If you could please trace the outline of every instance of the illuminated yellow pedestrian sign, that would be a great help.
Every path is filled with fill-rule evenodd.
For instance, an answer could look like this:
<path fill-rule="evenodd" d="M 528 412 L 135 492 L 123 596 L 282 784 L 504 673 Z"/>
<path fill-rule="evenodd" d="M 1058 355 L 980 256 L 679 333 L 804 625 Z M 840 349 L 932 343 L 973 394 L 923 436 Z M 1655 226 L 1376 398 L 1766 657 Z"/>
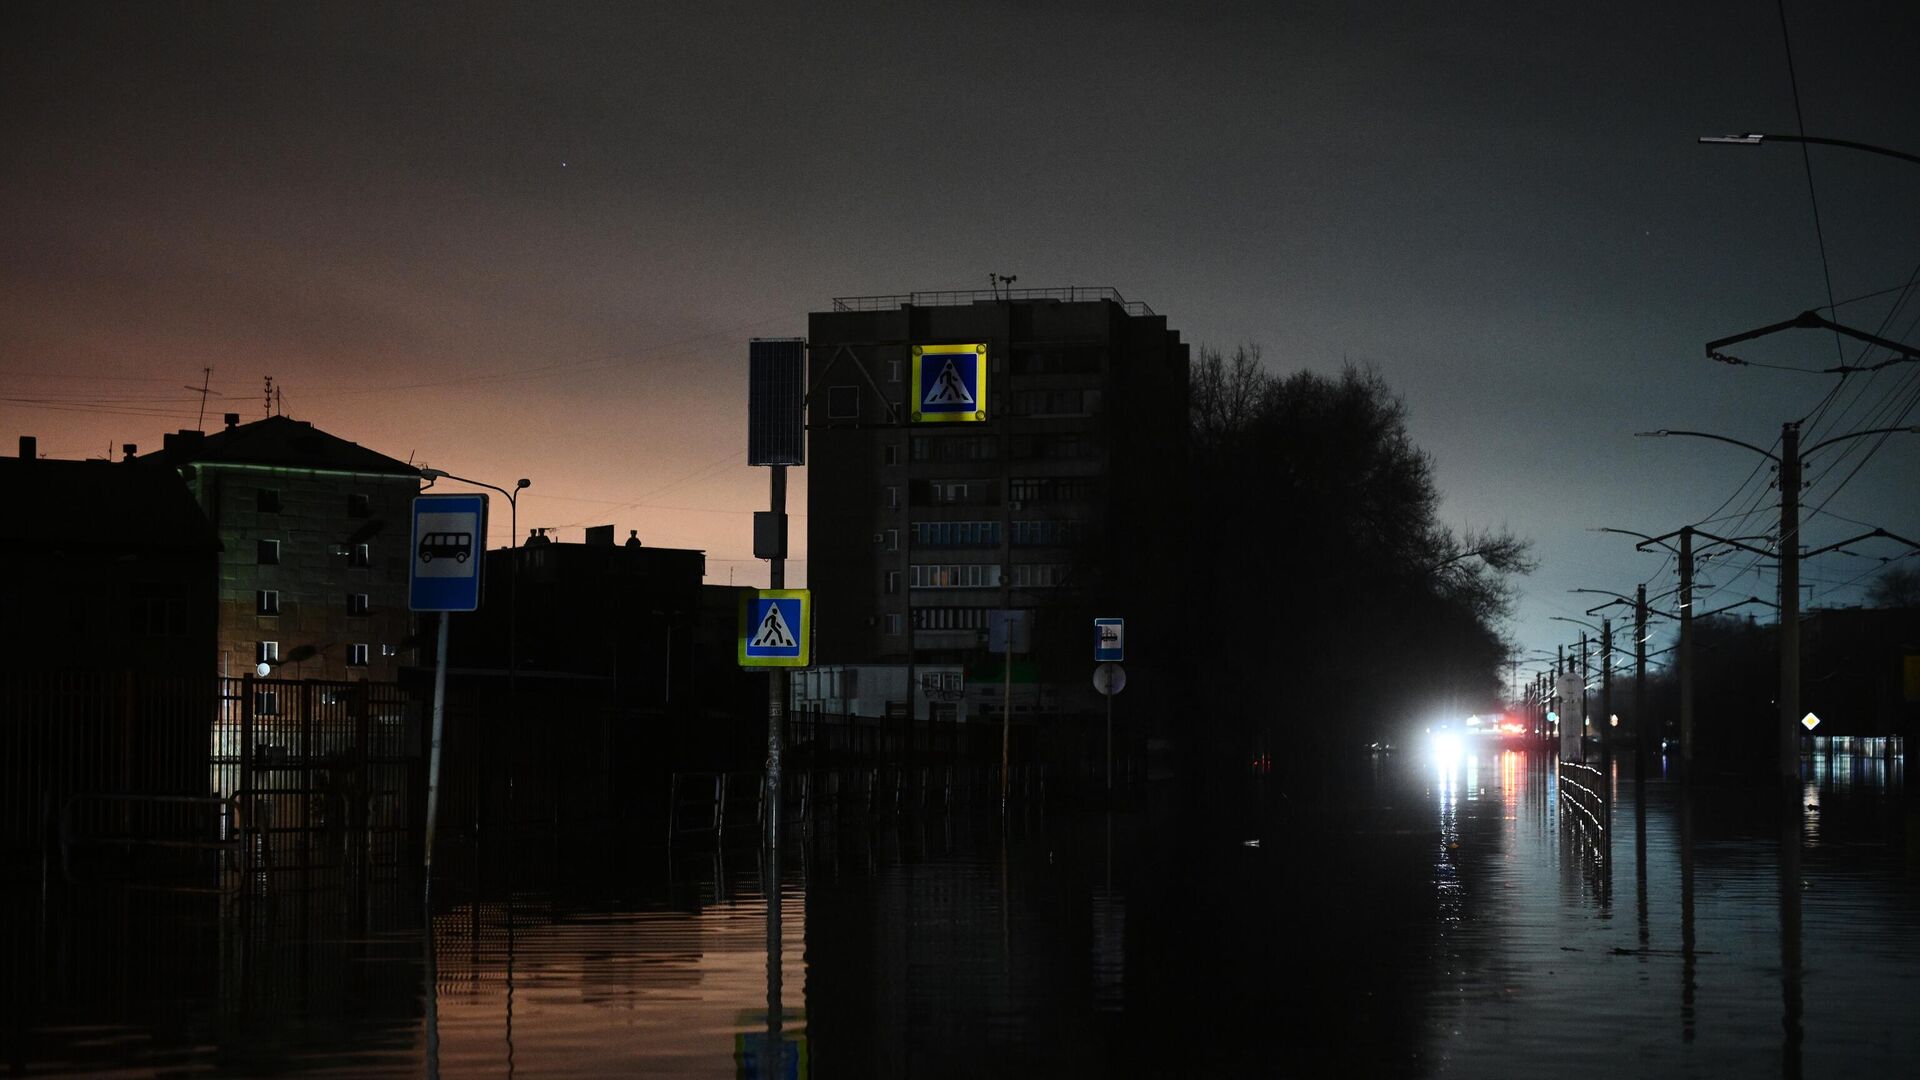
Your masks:
<path fill-rule="evenodd" d="M 739 664 L 745 667 L 808 667 L 811 662 L 811 606 L 809 590 L 757 590 L 742 595 L 739 646 Z"/>
<path fill-rule="evenodd" d="M 912 422 L 974 422 L 987 420 L 987 346 L 983 344 L 947 344 L 913 346 L 911 375 L 914 407 L 911 412 Z"/>

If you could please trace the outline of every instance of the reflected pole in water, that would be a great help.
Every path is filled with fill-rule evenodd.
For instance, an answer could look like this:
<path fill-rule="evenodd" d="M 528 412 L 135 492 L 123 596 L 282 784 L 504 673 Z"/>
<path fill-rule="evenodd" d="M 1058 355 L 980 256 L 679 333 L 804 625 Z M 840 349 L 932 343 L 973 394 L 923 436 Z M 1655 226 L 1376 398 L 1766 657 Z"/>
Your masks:
<path fill-rule="evenodd" d="M 1681 935 L 1682 957 L 1681 1018 L 1683 1043 L 1693 1043 L 1695 1035 L 1695 997 L 1697 985 L 1697 962 L 1695 916 L 1693 789 L 1688 785 L 1680 790 L 1681 868 Z M 1686 774 L 1683 758 L 1683 779 Z"/>
<path fill-rule="evenodd" d="M 1647 877 L 1648 872 L 1646 794 L 1644 771 L 1636 775 L 1634 791 L 1635 849 L 1636 873 L 1636 904 L 1639 944 L 1644 958 L 1650 946 L 1648 884 Z"/>
<path fill-rule="evenodd" d="M 1803 1014 L 1802 965 L 1801 792 L 1790 789 L 1781 808 L 1779 877 L 1780 901 L 1782 992 L 1782 1077 L 1797 1080 L 1802 1074 Z"/>
<path fill-rule="evenodd" d="M 782 919 L 780 852 L 778 846 L 769 846 L 765 858 L 766 878 L 763 889 L 767 905 L 766 930 L 766 957 L 767 1015 L 764 1054 L 762 1060 L 763 1075 L 784 1076 L 783 1018 Z"/>

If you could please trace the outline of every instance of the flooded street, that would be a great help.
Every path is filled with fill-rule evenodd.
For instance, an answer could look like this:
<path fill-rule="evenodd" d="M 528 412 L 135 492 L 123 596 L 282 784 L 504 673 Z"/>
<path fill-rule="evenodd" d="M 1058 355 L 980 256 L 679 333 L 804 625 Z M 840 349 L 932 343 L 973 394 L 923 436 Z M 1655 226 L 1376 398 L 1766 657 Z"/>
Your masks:
<path fill-rule="evenodd" d="M 513 852 L 455 852 L 436 895 L 435 951 L 423 951 L 417 916 L 374 914 L 363 934 L 340 935 L 323 913 L 284 902 L 252 913 L 252 933 L 222 929 L 209 900 L 81 892 L 58 918 L 21 891 L 9 892 L 7 1065 L 13 1075 L 190 1071 L 422 1075 L 769 1075 L 768 1021 L 776 1016 L 788 1076 L 1114 1075 L 1689 1076 L 1893 1075 L 1908 1072 L 1920 1042 L 1910 1016 L 1920 990 L 1920 835 L 1897 762 L 1849 758 L 1808 764 L 1796 889 L 1782 889 L 1778 809 L 1766 795 L 1704 784 L 1691 801 L 1661 776 L 1639 784 L 1621 763 L 1605 831 L 1571 827 L 1553 767 L 1536 752 L 1502 751 L 1439 764 L 1421 755 L 1383 755 L 1339 771 L 1337 801 L 1315 810 L 1271 782 L 1228 808 L 1184 810 L 1166 792 L 1112 815 L 1032 808 L 1013 816 L 902 817 L 792 829 L 780 863 L 778 985 L 769 986 L 768 884 L 753 846 L 669 850 L 634 839 L 517 833 Z"/>

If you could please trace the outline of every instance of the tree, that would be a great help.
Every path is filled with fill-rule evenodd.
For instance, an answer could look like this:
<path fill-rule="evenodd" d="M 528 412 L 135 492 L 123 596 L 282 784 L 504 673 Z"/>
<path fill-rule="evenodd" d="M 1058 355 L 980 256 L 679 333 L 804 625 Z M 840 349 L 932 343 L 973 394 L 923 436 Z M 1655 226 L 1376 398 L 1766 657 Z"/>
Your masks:
<path fill-rule="evenodd" d="M 1333 378 L 1302 371 L 1280 378 L 1263 369 L 1258 347 L 1241 345 L 1229 355 L 1202 347 L 1192 378 L 1192 468 L 1198 562 L 1193 602 L 1204 710 L 1217 751 L 1234 755 L 1376 739 L 1433 707 L 1473 711 L 1497 699 L 1502 658 L 1510 651 L 1497 629 L 1512 605 L 1511 577 L 1532 569 L 1527 543 L 1503 530 L 1452 530 L 1436 521 L 1440 498 L 1429 457 L 1409 438 L 1404 402 L 1373 371 L 1349 366 Z"/>
<path fill-rule="evenodd" d="M 1896 563 L 1890 566 L 1877 577 L 1868 593 L 1868 606 L 1883 608 L 1920 606 L 1920 568 Z"/>

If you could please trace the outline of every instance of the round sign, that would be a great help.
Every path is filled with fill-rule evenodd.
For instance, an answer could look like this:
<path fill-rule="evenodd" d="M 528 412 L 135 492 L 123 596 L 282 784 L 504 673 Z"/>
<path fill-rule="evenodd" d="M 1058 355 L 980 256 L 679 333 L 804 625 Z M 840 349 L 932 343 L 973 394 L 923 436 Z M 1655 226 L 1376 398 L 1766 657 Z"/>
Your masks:
<path fill-rule="evenodd" d="M 259 662 L 256 667 L 256 672 L 259 677 L 267 677 L 271 671 L 271 666 L 266 662 Z"/>
<path fill-rule="evenodd" d="M 1108 662 L 1098 665 L 1093 674 L 1093 684 L 1096 690 L 1103 695 L 1110 696 L 1117 694 L 1123 690 L 1126 684 L 1126 674 L 1120 664 Z"/>

